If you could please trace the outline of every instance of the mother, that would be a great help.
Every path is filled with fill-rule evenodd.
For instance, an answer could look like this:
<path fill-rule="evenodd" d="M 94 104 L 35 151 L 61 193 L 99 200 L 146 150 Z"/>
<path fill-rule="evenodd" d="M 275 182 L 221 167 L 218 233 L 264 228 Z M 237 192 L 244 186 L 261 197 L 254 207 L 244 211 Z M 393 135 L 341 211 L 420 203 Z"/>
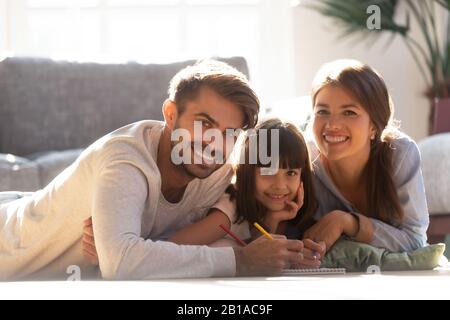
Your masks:
<path fill-rule="evenodd" d="M 393 125 L 393 106 L 385 84 L 380 75 L 370 67 L 354 60 L 338 60 L 322 66 L 314 80 L 312 93 L 313 109 L 312 129 L 314 136 L 315 144 L 310 144 L 315 175 L 315 184 L 319 205 L 316 217 L 319 221 L 305 232 L 304 237 L 319 241 L 325 241 L 328 250 L 342 234 L 355 240 L 397 252 L 414 250 L 426 244 L 426 231 L 429 222 L 429 218 L 420 166 L 420 155 L 416 144 L 412 139 L 395 129 Z"/>

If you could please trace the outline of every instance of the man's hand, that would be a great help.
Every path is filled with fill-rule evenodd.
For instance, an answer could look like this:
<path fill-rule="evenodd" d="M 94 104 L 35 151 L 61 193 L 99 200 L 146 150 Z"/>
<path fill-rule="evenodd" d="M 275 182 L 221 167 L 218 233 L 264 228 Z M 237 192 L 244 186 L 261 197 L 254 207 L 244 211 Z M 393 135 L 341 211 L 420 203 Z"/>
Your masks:
<path fill-rule="evenodd" d="M 83 233 L 82 242 L 82 248 L 84 257 L 93 265 L 97 265 L 99 264 L 98 257 L 96 249 L 92 223 L 92 218 L 90 217 L 84 221 Z"/>
<path fill-rule="evenodd" d="M 290 268 L 291 265 L 301 265 L 304 260 L 303 255 L 303 242 L 299 240 L 288 240 L 283 236 L 273 235 L 274 240 L 270 240 L 262 236 L 260 237 L 243 248 L 234 248 L 236 260 L 236 275 L 239 276 L 275 275 L 280 274 L 285 269 Z"/>

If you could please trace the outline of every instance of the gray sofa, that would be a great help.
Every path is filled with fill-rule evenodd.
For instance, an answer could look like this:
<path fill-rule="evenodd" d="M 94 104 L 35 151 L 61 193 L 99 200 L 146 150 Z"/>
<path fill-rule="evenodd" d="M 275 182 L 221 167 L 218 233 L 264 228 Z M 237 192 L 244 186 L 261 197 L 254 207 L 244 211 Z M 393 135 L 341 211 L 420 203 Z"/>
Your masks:
<path fill-rule="evenodd" d="M 136 63 L 116 64 L 58 62 L 47 59 L 27 58 L 8 58 L 0 62 L 0 191 L 13 190 L 34 191 L 43 187 L 65 168 L 75 160 L 84 148 L 103 135 L 126 124 L 145 119 L 162 119 L 161 106 L 167 95 L 168 83 L 175 73 L 184 67 L 195 62 L 194 60 L 168 64 L 149 64 L 145 65 Z M 248 71 L 246 61 L 240 57 L 222 59 L 247 75 Z"/>

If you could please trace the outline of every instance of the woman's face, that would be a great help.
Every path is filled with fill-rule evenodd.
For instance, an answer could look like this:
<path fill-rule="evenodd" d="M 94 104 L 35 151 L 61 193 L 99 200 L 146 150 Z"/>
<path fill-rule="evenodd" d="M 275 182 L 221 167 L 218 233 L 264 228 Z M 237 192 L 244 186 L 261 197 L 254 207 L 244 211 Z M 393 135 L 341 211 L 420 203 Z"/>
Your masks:
<path fill-rule="evenodd" d="M 328 85 L 323 88 L 317 93 L 315 104 L 313 107 L 313 131 L 316 143 L 322 155 L 329 161 L 335 161 L 345 159 L 350 159 L 355 160 L 358 158 L 367 159 L 370 152 L 370 142 L 376 131 L 367 112 L 357 101 L 342 88 L 337 86 Z"/>
<path fill-rule="evenodd" d="M 286 205 L 286 201 L 291 201 L 295 199 L 300 185 L 301 177 L 301 169 L 280 169 L 274 174 L 267 175 L 263 169 L 257 167 L 255 177 L 255 197 L 265 208 L 271 211 L 279 211 L 284 209 Z"/>

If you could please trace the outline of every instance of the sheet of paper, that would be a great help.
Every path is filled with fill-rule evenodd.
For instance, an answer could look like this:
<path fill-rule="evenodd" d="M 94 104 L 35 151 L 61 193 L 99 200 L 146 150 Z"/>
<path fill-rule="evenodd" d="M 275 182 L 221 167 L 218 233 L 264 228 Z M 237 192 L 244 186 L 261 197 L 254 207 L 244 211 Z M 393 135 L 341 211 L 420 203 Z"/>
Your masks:
<path fill-rule="evenodd" d="M 318 269 L 285 269 L 282 274 L 282 276 L 288 276 L 307 275 L 317 275 L 338 274 L 345 274 L 346 270 L 345 268 L 320 268 Z"/>

